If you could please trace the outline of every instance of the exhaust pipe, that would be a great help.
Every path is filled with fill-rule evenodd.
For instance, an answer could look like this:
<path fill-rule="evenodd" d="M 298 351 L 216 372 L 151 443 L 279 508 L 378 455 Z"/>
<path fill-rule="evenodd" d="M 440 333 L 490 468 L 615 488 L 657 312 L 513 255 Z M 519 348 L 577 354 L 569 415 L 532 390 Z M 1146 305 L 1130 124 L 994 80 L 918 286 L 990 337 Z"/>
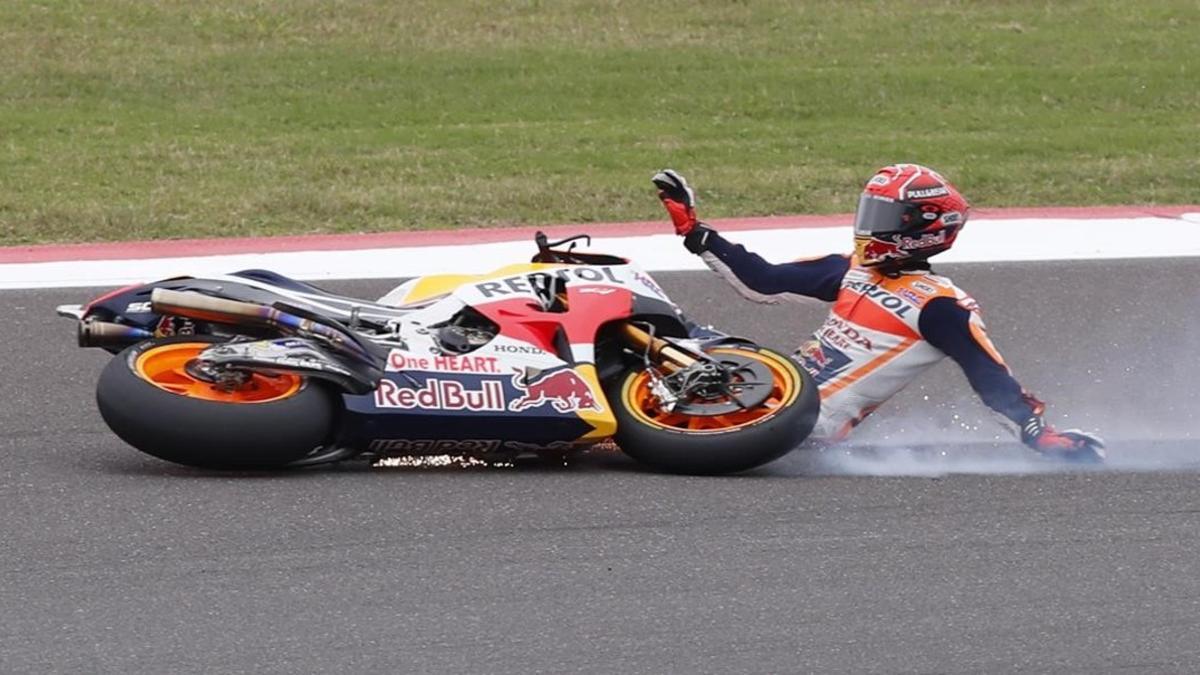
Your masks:
<path fill-rule="evenodd" d="M 152 332 L 139 328 L 115 323 L 95 320 L 86 320 L 78 322 L 77 339 L 78 345 L 85 348 L 96 347 L 104 348 L 111 347 L 124 347 L 155 336 Z"/>
<path fill-rule="evenodd" d="M 151 293 L 151 307 L 154 312 L 163 315 L 177 315 L 204 321 L 223 323 L 230 323 L 230 319 L 245 319 L 249 323 L 271 325 L 273 316 L 281 313 L 273 308 L 257 304 L 214 297 L 192 292 L 183 292 L 160 288 L 154 288 Z"/>
<path fill-rule="evenodd" d="M 155 287 L 150 295 L 152 311 L 160 314 L 182 316 L 209 322 L 239 325 L 249 325 L 279 330 L 287 334 L 306 334 L 320 337 L 341 349 L 368 363 L 373 363 L 376 359 L 354 336 L 337 328 L 266 305 L 214 297 L 194 292 L 184 292 Z"/>

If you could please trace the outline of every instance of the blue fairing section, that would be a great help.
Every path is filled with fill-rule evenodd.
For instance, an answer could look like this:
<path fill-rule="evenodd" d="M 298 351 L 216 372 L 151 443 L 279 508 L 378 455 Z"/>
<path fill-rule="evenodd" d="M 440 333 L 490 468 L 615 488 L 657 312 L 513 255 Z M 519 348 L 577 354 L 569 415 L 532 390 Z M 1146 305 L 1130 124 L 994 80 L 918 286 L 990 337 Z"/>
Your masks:
<path fill-rule="evenodd" d="M 142 285 L 111 297 L 92 305 L 90 313 L 103 320 L 111 320 L 118 319 L 125 324 L 153 331 L 162 317 L 150 311 L 149 307 L 150 295 L 154 285 Z"/>
<path fill-rule="evenodd" d="M 841 255 L 830 255 L 816 259 L 779 264 L 769 263 L 760 256 L 726 240 L 714 231 L 705 240 L 706 252 L 715 256 L 736 278 L 739 282 L 755 293 L 766 295 L 793 294 L 833 302 L 839 292 L 842 279 L 849 268 L 849 257 Z"/>
<path fill-rule="evenodd" d="M 375 393 L 363 395 L 342 395 L 345 405 L 340 442 L 348 446 L 366 448 L 374 441 L 402 439 L 463 440 L 496 439 L 542 444 L 574 440 L 593 429 L 574 412 L 559 412 L 550 401 L 514 412 L 508 409 L 528 393 L 517 387 L 510 376 L 455 374 L 439 372 L 409 371 L 405 373 L 387 372 Z M 607 405 L 602 398 L 597 405 Z"/>

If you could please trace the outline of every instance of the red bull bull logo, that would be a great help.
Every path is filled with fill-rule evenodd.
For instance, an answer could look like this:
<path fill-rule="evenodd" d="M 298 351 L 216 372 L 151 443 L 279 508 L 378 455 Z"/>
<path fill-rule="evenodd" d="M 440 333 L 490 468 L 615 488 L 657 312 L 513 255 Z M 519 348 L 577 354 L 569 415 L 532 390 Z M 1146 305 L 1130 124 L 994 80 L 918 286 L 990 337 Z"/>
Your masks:
<path fill-rule="evenodd" d="M 856 236 L 856 253 L 860 261 L 867 263 L 877 263 L 889 260 L 904 258 L 909 256 L 896 243 L 881 240 L 877 238 L 866 236 Z"/>
<path fill-rule="evenodd" d="M 802 361 L 813 364 L 818 370 L 825 367 L 829 361 L 822 349 L 818 340 L 809 340 L 801 345 L 797 353 L 800 357 Z"/>
<path fill-rule="evenodd" d="M 570 368 L 562 368 L 557 370 L 540 373 L 530 376 L 519 370 L 512 379 L 514 386 L 522 393 L 521 397 L 511 402 L 509 406 L 510 411 L 517 412 L 549 404 L 559 413 L 575 412 L 583 410 L 603 411 L 602 407 L 588 382 Z"/>

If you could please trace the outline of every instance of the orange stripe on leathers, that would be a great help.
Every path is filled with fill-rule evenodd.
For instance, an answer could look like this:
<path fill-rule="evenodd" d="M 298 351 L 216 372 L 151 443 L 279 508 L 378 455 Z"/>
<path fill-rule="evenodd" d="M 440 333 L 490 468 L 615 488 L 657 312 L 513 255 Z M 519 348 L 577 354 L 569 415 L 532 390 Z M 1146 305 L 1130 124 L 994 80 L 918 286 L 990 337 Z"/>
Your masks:
<path fill-rule="evenodd" d="M 818 390 L 823 399 L 834 394 L 890 362 L 908 349 L 918 341 L 914 338 L 909 338 L 859 368 L 836 381 L 827 383 Z"/>
<path fill-rule="evenodd" d="M 878 305 L 864 295 L 843 289 L 831 311 L 838 316 L 867 328 L 907 338 L 917 339 L 919 336 L 908 324 L 888 310 Z M 920 312 L 919 308 L 910 307 L 910 312 Z"/>
<path fill-rule="evenodd" d="M 969 321 L 969 328 L 972 335 L 975 340 L 999 365 L 1007 367 L 1006 363 L 982 327 L 975 321 Z"/>

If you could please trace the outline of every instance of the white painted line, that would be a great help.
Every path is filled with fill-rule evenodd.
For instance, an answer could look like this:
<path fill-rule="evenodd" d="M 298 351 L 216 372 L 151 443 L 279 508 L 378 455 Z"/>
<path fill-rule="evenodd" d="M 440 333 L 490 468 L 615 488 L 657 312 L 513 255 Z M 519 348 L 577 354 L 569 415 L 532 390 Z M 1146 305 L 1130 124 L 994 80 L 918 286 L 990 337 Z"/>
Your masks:
<path fill-rule="evenodd" d="M 308 280 L 394 278 L 440 273 L 482 273 L 501 266 L 528 260 L 534 252 L 531 227 L 528 240 L 465 246 L 436 246 L 382 249 L 270 253 L 152 259 L 0 264 L 0 289 L 67 287 L 108 287 L 181 275 L 206 276 L 250 268 L 266 268 L 294 278 Z M 941 263 L 1188 257 L 1200 256 L 1200 213 L 1189 213 L 1180 218 L 1038 219 L 981 220 L 969 222 L 953 249 L 934 259 Z M 849 227 L 736 231 L 728 234 L 728 238 L 775 262 L 850 250 L 852 237 Z M 687 252 L 674 234 L 596 239 L 593 250 L 629 257 L 651 271 L 705 269 L 699 258 Z"/>

